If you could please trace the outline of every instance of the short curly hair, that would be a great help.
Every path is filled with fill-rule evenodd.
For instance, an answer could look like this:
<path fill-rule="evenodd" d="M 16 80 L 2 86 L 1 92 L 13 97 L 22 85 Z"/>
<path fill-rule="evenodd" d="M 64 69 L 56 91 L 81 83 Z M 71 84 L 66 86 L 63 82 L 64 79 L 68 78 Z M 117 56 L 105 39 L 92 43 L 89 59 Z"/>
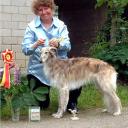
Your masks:
<path fill-rule="evenodd" d="M 54 0 L 33 0 L 32 3 L 32 9 L 33 13 L 37 15 L 38 13 L 38 7 L 41 5 L 48 7 L 50 7 L 52 9 L 56 8 L 55 7 L 55 5 Z"/>

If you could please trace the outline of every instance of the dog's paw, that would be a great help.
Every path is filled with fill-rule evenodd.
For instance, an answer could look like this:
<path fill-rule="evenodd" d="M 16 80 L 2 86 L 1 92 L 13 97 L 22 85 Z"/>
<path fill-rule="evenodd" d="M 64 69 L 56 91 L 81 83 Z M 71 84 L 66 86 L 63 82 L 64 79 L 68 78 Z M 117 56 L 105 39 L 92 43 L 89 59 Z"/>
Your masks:
<path fill-rule="evenodd" d="M 115 113 L 114 111 L 113 116 L 117 116 L 121 114 L 121 112 L 119 111 L 116 112 Z"/>
<path fill-rule="evenodd" d="M 102 113 L 105 113 L 109 111 L 106 109 L 102 109 Z"/>
<path fill-rule="evenodd" d="M 62 118 L 62 114 L 56 113 L 52 114 L 53 117 L 58 119 L 61 118 Z"/>

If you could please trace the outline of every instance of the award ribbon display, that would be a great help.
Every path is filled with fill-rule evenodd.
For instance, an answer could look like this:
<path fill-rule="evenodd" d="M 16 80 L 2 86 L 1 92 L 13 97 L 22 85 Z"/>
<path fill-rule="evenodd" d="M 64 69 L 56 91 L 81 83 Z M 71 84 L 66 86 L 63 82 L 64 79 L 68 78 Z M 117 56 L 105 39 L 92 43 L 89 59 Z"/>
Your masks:
<path fill-rule="evenodd" d="M 13 63 L 14 59 L 14 54 L 12 50 L 7 49 L 5 50 L 1 53 L 2 58 L 4 62 L 4 70 L 2 80 L 0 84 L 0 86 L 4 86 L 4 87 L 9 89 L 10 87 L 10 65 Z"/>

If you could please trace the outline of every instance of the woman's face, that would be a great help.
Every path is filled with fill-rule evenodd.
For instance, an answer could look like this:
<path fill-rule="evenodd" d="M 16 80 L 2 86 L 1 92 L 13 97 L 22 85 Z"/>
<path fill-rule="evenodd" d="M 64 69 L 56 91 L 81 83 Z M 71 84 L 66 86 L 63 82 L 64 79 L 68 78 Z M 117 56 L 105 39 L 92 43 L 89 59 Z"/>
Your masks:
<path fill-rule="evenodd" d="M 42 21 L 46 21 L 52 19 L 53 14 L 53 10 L 49 7 L 47 7 L 42 5 L 40 6 L 39 6 L 38 10 L 38 14 L 40 17 Z"/>

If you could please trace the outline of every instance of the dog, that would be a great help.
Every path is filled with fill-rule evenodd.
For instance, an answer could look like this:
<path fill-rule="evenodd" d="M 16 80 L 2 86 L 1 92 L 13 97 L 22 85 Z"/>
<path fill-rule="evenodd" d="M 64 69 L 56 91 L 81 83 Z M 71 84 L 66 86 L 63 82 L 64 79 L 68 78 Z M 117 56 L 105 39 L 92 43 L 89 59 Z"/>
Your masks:
<path fill-rule="evenodd" d="M 50 84 L 57 88 L 59 91 L 59 105 L 57 113 L 53 114 L 54 118 L 59 118 L 63 117 L 63 114 L 66 110 L 69 98 L 69 91 L 75 89 L 79 88 L 87 83 L 94 83 L 99 90 L 103 96 L 104 102 L 106 107 L 105 111 L 106 111 L 114 115 L 114 116 L 122 114 L 121 113 L 121 102 L 119 98 L 116 93 L 116 89 L 117 87 L 116 83 L 117 77 L 117 73 L 113 67 L 107 63 L 101 60 L 97 59 L 84 57 L 80 57 L 65 59 L 60 59 L 57 55 L 57 49 L 53 47 L 45 47 L 41 49 L 41 60 L 43 64 L 43 69 L 46 76 L 50 81 Z"/>

